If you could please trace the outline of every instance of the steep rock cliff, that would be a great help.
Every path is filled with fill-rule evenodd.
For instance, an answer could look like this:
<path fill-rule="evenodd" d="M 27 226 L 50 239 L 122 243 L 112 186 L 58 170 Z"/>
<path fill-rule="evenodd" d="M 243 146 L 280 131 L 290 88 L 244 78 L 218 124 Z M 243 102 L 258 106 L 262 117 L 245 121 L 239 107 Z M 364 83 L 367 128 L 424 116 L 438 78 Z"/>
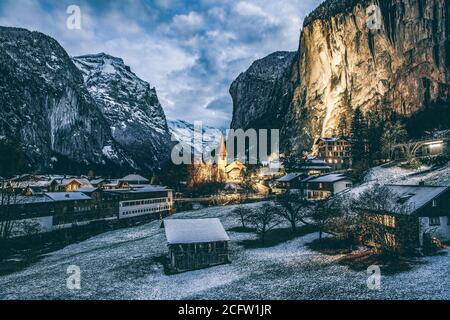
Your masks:
<path fill-rule="evenodd" d="M 240 75 L 232 84 L 230 90 L 234 107 L 231 128 L 235 129 L 262 128 L 281 128 L 292 97 L 293 87 L 290 80 L 290 68 L 296 56 L 296 52 L 276 52 L 264 58 L 254 62 L 248 70 Z"/>
<path fill-rule="evenodd" d="M 131 162 L 112 139 L 108 125 L 84 85 L 82 76 L 65 51 L 55 40 L 39 32 L 31 32 L 24 29 L 0 27 L 0 135 L 13 139 L 24 147 L 30 169 L 45 170 L 52 168 L 53 164 L 62 159 L 85 165 L 97 164 L 102 165 L 112 162 L 118 165 L 127 165 Z M 106 147 L 114 155 L 114 159 L 110 159 L 102 152 Z"/>
<path fill-rule="evenodd" d="M 258 81 L 248 77 L 247 82 L 238 81 L 244 89 L 231 91 L 234 103 L 233 127 L 258 123 L 262 113 L 265 119 L 280 119 L 280 114 L 285 113 L 285 118 L 280 120 L 282 132 L 282 149 L 297 152 L 311 149 L 316 138 L 335 134 L 341 117 L 351 118 L 353 110 L 359 106 L 366 112 L 371 111 L 381 114 L 395 113 L 407 117 L 424 111 L 439 114 L 441 108 L 450 104 L 450 2 L 446 0 L 326 0 L 306 18 L 300 39 L 299 49 L 291 68 L 285 69 L 290 78 L 283 86 L 294 87 L 289 104 L 277 95 L 263 95 Z M 367 28 L 367 8 L 373 4 L 380 8 L 380 30 Z M 253 106 L 250 102 L 260 96 L 260 102 Z M 279 105 L 284 111 L 280 112 Z"/>
<path fill-rule="evenodd" d="M 168 160 L 170 153 L 171 139 L 164 112 L 157 96 L 155 88 L 151 88 L 149 84 L 138 77 L 124 63 L 122 59 L 102 53 L 77 57 L 72 59 L 82 73 L 87 87 L 107 121 L 113 137 L 123 149 L 133 156 L 133 160 L 140 169 L 147 170 L 152 170 L 159 167 L 163 163 Z"/>
<path fill-rule="evenodd" d="M 403 115 L 409 116 L 432 105 L 450 102 L 450 3 L 445 0 L 349 0 L 336 2 L 336 0 L 326 1 L 306 19 L 301 37 L 299 57 L 295 64 L 296 71 L 292 80 L 296 85 L 287 123 L 289 141 L 288 145 L 298 150 L 310 148 L 315 138 L 335 134 L 341 116 L 351 117 L 352 110 L 359 106 L 365 111 L 373 110 L 377 112 L 391 111 Z M 375 30 L 368 29 L 366 8 L 373 4 L 379 6 L 381 13 L 381 29 Z"/>

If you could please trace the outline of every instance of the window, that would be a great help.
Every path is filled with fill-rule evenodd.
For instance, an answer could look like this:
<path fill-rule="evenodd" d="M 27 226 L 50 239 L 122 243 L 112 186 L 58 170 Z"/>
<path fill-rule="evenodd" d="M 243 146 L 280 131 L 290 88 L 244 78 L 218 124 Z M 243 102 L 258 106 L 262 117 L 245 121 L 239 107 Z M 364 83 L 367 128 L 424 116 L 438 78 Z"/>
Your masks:
<path fill-rule="evenodd" d="M 440 218 L 441 217 L 429 217 L 429 225 L 432 226 L 439 226 L 441 225 Z"/>
<path fill-rule="evenodd" d="M 396 224 L 395 223 L 395 217 L 393 216 L 388 215 L 384 215 L 383 218 L 383 223 L 385 226 L 395 228 Z"/>
<path fill-rule="evenodd" d="M 386 233 L 385 236 L 385 241 L 388 246 L 392 248 L 396 248 L 397 244 L 396 243 L 396 239 L 395 235 L 388 233 Z"/>
<path fill-rule="evenodd" d="M 435 198 L 432 202 L 432 207 L 437 207 L 438 205 L 438 200 L 436 199 Z"/>

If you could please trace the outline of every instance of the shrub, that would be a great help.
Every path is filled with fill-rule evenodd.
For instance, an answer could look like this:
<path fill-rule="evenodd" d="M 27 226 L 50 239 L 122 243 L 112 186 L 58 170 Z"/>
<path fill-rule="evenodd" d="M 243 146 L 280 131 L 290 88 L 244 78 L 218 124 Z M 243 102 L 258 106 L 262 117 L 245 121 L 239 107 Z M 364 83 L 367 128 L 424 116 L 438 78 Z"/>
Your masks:
<path fill-rule="evenodd" d="M 414 170 L 418 170 L 422 165 L 423 164 L 420 160 L 416 159 L 413 159 L 407 163 L 402 165 L 402 168 Z"/>

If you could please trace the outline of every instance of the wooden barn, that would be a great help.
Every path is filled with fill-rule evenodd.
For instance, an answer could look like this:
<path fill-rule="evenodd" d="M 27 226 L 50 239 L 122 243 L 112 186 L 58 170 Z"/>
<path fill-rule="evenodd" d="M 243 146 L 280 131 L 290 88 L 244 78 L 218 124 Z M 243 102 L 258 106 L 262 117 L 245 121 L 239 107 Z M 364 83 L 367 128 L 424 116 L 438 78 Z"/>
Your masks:
<path fill-rule="evenodd" d="M 175 272 L 181 272 L 209 267 L 217 265 L 224 264 L 229 262 L 228 244 L 230 240 L 219 219 L 192 219 L 188 220 L 180 219 L 165 219 L 164 225 L 169 251 L 170 265 L 170 269 Z"/>

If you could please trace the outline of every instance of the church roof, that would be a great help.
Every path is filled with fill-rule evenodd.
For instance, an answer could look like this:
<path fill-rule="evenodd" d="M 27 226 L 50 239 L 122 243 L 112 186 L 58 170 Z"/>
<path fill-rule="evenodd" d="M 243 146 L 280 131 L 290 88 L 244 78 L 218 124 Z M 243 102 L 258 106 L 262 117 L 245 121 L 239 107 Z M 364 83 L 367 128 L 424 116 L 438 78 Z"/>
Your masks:
<path fill-rule="evenodd" d="M 225 143 L 224 137 L 222 134 L 221 139 L 219 149 L 218 155 L 221 156 L 227 156 L 227 151 Z"/>

